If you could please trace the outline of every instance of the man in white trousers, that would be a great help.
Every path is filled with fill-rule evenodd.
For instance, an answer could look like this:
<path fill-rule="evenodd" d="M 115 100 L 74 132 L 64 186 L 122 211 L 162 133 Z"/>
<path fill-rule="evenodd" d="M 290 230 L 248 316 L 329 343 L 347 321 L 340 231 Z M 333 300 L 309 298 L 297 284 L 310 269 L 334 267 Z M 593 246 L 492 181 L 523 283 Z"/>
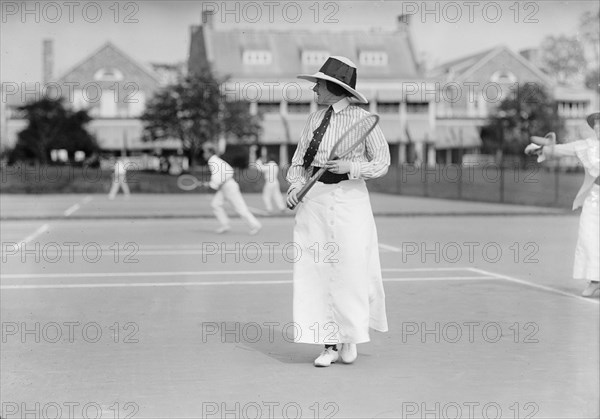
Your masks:
<path fill-rule="evenodd" d="M 262 172 L 265 182 L 262 194 L 263 199 L 266 209 L 269 213 L 273 213 L 273 202 L 280 212 L 285 211 L 286 207 L 284 203 L 284 199 L 282 195 L 278 178 L 279 171 L 279 167 L 273 155 L 269 155 L 267 159 L 267 163 L 263 163 L 261 159 L 256 159 L 256 167 Z"/>
<path fill-rule="evenodd" d="M 129 199 L 130 195 L 130 191 L 126 181 L 126 175 L 128 163 L 126 159 L 120 157 L 115 163 L 111 188 L 108 196 L 109 200 L 114 200 L 120 188 L 122 188 L 125 196 L 125 199 Z"/>
<path fill-rule="evenodd" d="M 230 221 L 223 207 L 225 200 L 229 201 L 233 206 L 235 210 L 250 228 L 249 233 L 252 235 L 256 234 L 262 227 L 261 223 L 255 218 L 248 208 L 241 194 L 238 183 L 233 178 L 234 170 L 229 164 L 216 155 L 216 146 L 206 142 L 203 146 L 203 155 L 208 164 L 211 174 L 211 178 L 208 186 L 217 191 L 211 203 L 211 206 L 220 226 L 216 231 L 218 233 L 224 233 L 230 230 Z"/>

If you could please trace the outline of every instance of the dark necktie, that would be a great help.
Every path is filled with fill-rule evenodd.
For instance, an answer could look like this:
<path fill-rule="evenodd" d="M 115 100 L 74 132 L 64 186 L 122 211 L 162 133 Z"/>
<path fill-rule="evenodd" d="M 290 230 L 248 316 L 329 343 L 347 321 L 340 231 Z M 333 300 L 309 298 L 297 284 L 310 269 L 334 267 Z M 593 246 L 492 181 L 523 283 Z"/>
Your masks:
<path fill-rule="evenodd" d="M 330 106 L 326 112 L 322 121 L 318 128 L 313 132 L 313 137 L 306 152 L 305 151 L 303 166 L 306 170 L 310 167 L 314 159 L 325 132 L 329 124 L 333 110 L 333 107 Z"/>

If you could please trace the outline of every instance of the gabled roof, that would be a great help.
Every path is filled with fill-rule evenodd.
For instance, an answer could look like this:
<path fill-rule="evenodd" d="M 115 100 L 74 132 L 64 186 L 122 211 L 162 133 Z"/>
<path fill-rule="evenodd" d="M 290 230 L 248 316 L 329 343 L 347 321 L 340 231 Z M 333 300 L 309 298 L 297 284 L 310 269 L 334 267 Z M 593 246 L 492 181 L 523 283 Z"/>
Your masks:
<path fill-rule="evenodd" d="M 471 67 L 478 62 L 492 51 L 495 49 L 487 49 L 487 50 L 475 53 L 446 62 L 435 67 L 428 71 L 428 76 L 434 77 L 438 77 L 443 76 L 449 73 L 453 73 L 455 74 L 460 73 Z"/>
<path fill-rule="evenodd" d="M 346 56 L 357 64 L 359 81 L 366 78 L 383 79 L 409 79 L 422 78 L 408 34 L 401 31 L 345 31 L 339 32 L 296 30 L 282 31 L 242 30 L 217 30 L 200 25 L 196 30 L 205 32 L 206 36 L 192 36 L 192 42 L 207 42 L 206 49 L 212 68 L 217 74 L 240 78 L 250 77 L 259 79 L 274 78 L 295 78 L 299 73 L 316 72 L 322 64 L 309 66 L 302 64 L 302 51 L 327 51 L 331 55 Z M 243 62 L 243 51 L 254 50 L 269 50 L 273 58 L 272 65 L 248 65 Z M 360 51 L 381 51 L 387 53 L 388 65 L 382 66 L 368 66 L 359 64 L 359 55 Z M 192 45 L 190 63 L 198 63 L 201 59 L 192 55 L 200 53 L 205 49 Z M 196 69 L 190 68 L 192 72 Z"/>
<path fill-rule="evenodd" d="M 67 81 L 78 73 L 88 70 L 89 64 L 97 59 L 100 61 L 106 61 L 108 56 L 113 60 L 117 60 L 126 65 L 131 69 L 137 70 L 145 75 L 157 83 L 159 82 L 159 78 L 157 75 L 151 68 L 147 67 L 131 57 L 113 44 L 112 42 L 108 41 L 92 53 L 64 72 L 62 76 L 57 79 L 60 82 Z"/>
<path fill-rule="evenodd" d="M 450 77 L 454 81 L 458 82 L 467 80 L 478 70 L 491 60 L 501 54 L 506 53 L 512 57 L 531 72 L 543 82 L 547 85 L 554 85 L 553 81 L 543 72 L 531 62 L 519 54 L 514 52 L 504 45 L 499 46 L 464 57 L 450 61 L 436 67 L 428 72 L 428 76 L 442 78 Z"/>

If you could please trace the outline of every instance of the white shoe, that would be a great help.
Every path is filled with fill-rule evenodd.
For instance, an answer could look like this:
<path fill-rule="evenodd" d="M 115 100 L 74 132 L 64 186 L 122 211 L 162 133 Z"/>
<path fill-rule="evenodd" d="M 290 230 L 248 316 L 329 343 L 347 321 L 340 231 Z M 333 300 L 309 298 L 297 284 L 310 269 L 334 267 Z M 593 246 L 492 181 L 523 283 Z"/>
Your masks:
<path fill-rule="evenodd" d="M 217 229 L 214 231 L 218 234 L 222 234 L 227 232 L 231 229 L 230 228 L 229 226 L 222 226 Z"/>
<path fill-rule="evenodd" d="M 255 235 L 261 230 L 262 226 L 263 225 L 258 225 L 258 226 L 251 228 L 251 230 L 249 232 L 250 235 Z"/>
<path fill-rule="evenodd" d="M 327 348 L 322 351 L 318 358 L 315 359 L 314 364 L 317 367 L 327 367 L 334 363 L 338 360 L 339 356 L 338 352 L 331 348 Z"/>
<path fill-rule="evenodd" d="M 344 363 L 349 364 L 353 363 L 356 359 L 358 354 L 357 353 L 357 348 L 356 344 L 350 343 L 344 343 L 341 345 L 341 349 L 340 354 L 341 358 Z"/>
<path fill-rule="evenodd" d="M 581 295 L 584 297 L 592 297 L 599 289 L 600 291 L 600 283 L 597 281 L 590 281 L 588 285 Z"/>

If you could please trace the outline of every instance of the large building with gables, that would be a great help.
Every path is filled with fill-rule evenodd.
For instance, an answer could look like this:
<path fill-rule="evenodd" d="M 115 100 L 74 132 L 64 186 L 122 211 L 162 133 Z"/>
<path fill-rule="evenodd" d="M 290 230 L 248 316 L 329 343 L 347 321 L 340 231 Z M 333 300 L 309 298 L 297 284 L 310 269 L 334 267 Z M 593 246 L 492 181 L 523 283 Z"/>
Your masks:
<path fill-rule="evenodd" d="M 29 101 L 39 99 L 44 95 L 55 98 L 61 95 L 72 109 L 87 109 L 92 119 L 87 128 L 96 138 L 101 149 L 106 154 L 122 155 L 151 154 L 158 150 L 175 152 L 181 148 L 181 141 L 177 139 L 170 139 L 157 142 L 143 142 L 143 124 L 140 118 L 145 109 L 146 103 L 159 88 L 173 81 L 183 70 L 182 66 L 160 64 L 146 65 L 139 62 L 111 42 L 107 42 L 58 77 L 53 77 L 53 49 L 51 40 L 45 40 L 43 49 L 44 83 L 28 85 L 26 95 L 21 91 L 7 96 L 7 102 L 3 113 L 6 120 L 6 129 L 3 134 L 3 147 L 7 148 L 13 146 L 16 141 L 18 132 L 25 128 L 26 122 L 16 109 Z"/>
<path fill-rule="evenodd" d="M 263 114 L 262 132 L 258 141 L 264 152 L 278 153 L 282 162 L 289 162 L 309 113 L 317 110 L 311 83 L 296 78 L 299 73 L 315 73 L 329 55 L 344 55 L 358 65 L 357 89 L 369 99 L 368 109 L 381 117 L 380 124 L 389 143 L 393 164 L 410 163 L 438 164 L 459 163 L 465 153 L 478 154 L 481 146 L 481 129 L 503 98 L 516 87 L 531 83 L 545 87 L 558 103 L 559 115 L 566 121 L 566 140 L 588 137 L 591 133 L 583 117 L 599 107 L 598 93 L 582 88 L 557 85 L 537 64 L 532 50 L 516 53 L 503 45 L 446 62 L 426 72 L 420 66 L 414 49 L 408 16 L 398 16 L 394 30 L 348 30 L 339 32 L 296 30 L 277 31 L 216 28 L 210 13 L 204 12 L 201 25 L 191 27 L 190 49 L 187 63 L 145 64 L 139 62 L 109 41 L 57 78 L 53 77 L 53 58 L 52 41 L 44 41 L 44 84 L 17 86 L 16 92 L 3 92 L 2 109 L 2 149 L 10 148 L 26 123 L 16 111 L 17 107 L 55 88 L 77 109 L 87 108 L 94 120 L 87 127 L 96 137 L 102 150 L 110 154 L 154 154 L 158 151 L 177 154 L 182 148 L 182 141 L 176 138 L 150 143 L 142 142 L 143 126 L 139 118 L 149 98 L 161 87 L 174 82 L 188 72 L 192 73 L 208 69 L 230 80 L 221 88 L 229 98 L 249 101 L 250 112 Z"/>
<path fill-rule="evenodd" d="M 479 136 L 487 118 L 495 113 L 497 106 L 517 89 L 529 83 L 544 89 L 557 101 L 559 117 L 564 119 L 566 132 L 564 141 L 589 137 L 592 133 L 585 122 L 585 116 L 598 108 L 598 93 L 581 87 L 570 87 L 557 84 L 531 60 L 531 49 L 519 55 L 505 46 L 500 46 L 450 61 L 436 67 L 428 72 L 428 77 L 435 80 L 440 93 L 436 114 L 437 126 L 447 128 L 437 132 L 436 147 L 440 150 L 440 144 L 454 142 L 458 150 L 465 136 L 460 133 Z M 448 151 L 448 155 L 438 152 L 438 163 L 458 163 L 459 155 Z M 448 139 L 444 134 L 452 134 Z"/>
<path fill-rule="evenodd" d="M 311 83 L 296 78 L 299 73 L 315 73 L 330 55 L 346 56 L 356 63 L 358 68 L 357 89 L 368 98 L 369 104 L 364 106 L 381 117 L 380 124 L 390 145 L 393 164 L 409 161 L 414 162 L 435 161 L 435 153 L 431 153 L 436 131 L 434 96 L 428 97 L 424 92 L 436 88 L 423 75 L 415 54 L 407 17 L 398 16 L 396 29 L 365 31 L 352 30 L 339 32 L 296 30 L 277 31 L 216 28 L 209 13 L 204 12 L 202 25 L 192 27 L 188 71 L 192 74 L 208 67 L 220 77 L 228 76 L 229 80 L 223 88 L 226 96 L 249 101 L 250 112 L 263 114 L 263 132 L 257 142 L 270 152 L 278 153 L 282 162 L 289 162 L 309 113 L 317 110 Z"/>

